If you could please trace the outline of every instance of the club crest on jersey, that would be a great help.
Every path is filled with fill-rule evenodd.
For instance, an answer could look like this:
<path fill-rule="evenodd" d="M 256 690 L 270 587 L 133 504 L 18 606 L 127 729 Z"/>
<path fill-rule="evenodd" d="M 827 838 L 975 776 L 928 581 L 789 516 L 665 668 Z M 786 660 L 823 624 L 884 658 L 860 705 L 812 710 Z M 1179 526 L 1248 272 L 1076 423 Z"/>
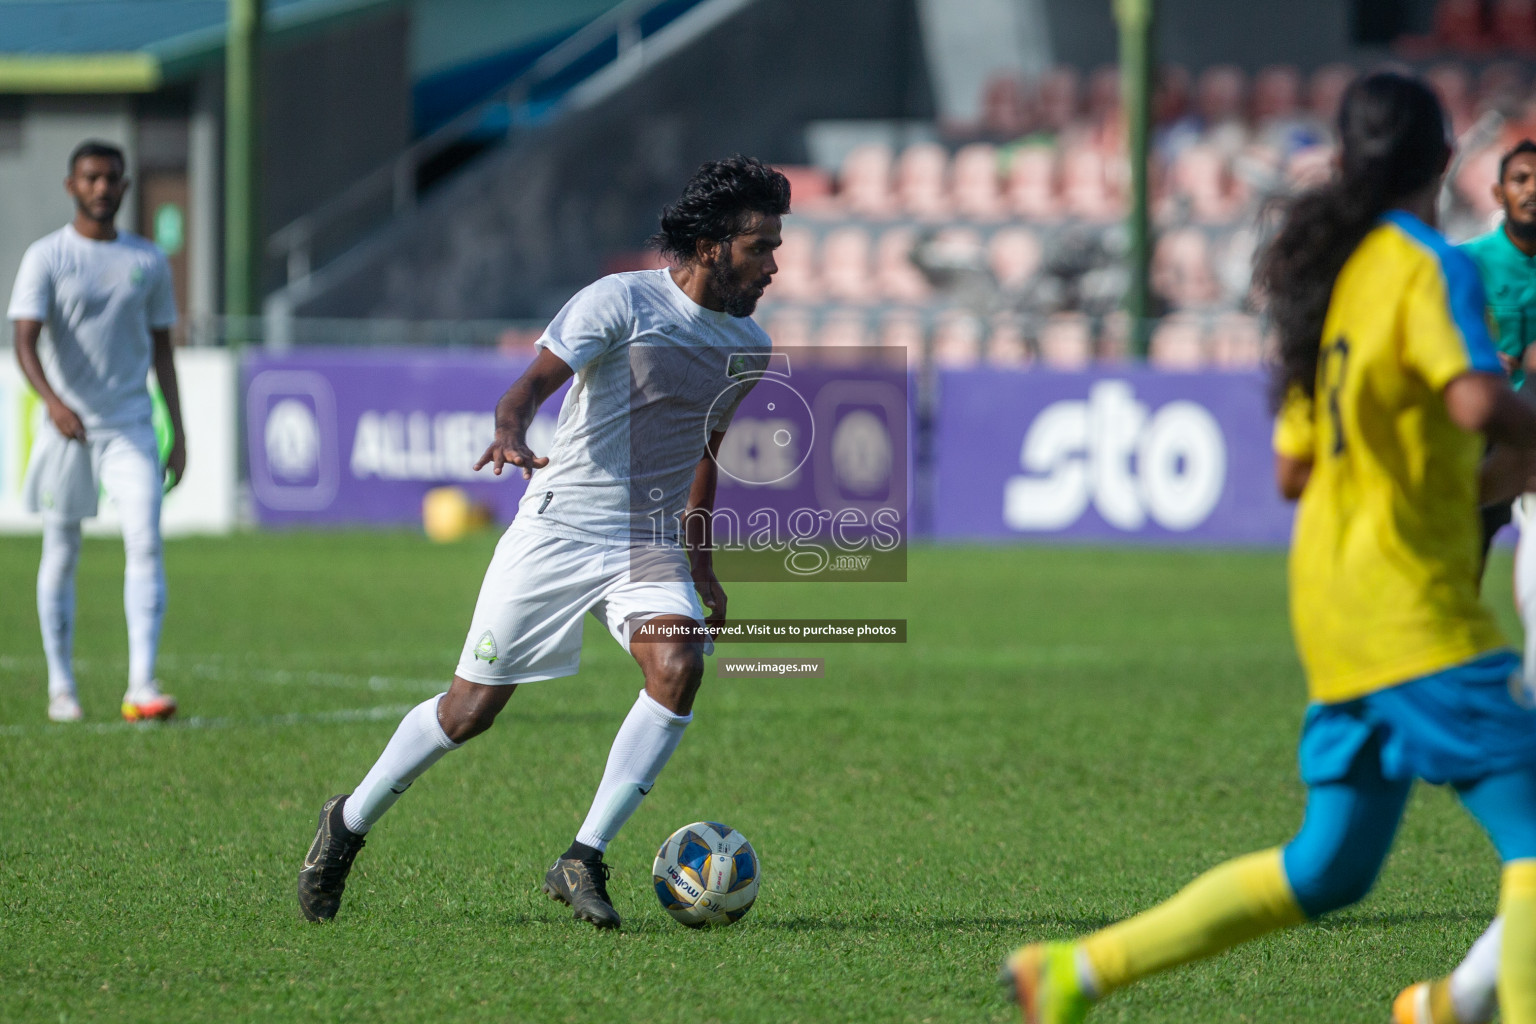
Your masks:
<path fill-rule="evenodd" d="M 748 357 L 742 354 L 735 354 L 728 358 L 727 376 L 731 378 L 740 378 L 752 370 Z"/>
<path fill-rule="evenodd" d="M 489 663 L 494 663 L 498 656 L 498 649 L 492 633 L 488 630 L 481 635 L 474 650 L 474 655 L 477 660 L 483 660 Z"/>
<path fill-rule="evenodd" d="M 129 276 L 131 284 L 135 286 L 142 284 L 145 278 L 145 273 L 142 267 L 135 267 L 131 269 Z"/>

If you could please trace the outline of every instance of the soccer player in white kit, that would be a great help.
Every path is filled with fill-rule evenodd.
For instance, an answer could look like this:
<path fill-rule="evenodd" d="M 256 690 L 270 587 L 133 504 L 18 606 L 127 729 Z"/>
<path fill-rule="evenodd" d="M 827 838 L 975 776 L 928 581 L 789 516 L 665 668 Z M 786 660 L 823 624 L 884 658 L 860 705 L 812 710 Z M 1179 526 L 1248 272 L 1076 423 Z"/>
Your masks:
<path fill-rule="evenodd" d="M 147 239 L 116 229 L 113 222 L 129 185 L 122 150 L 105 143 L 85 142 L 72 153 L 65 188 L 77 207 L 72 222 L 32 244 L 23 255 L 9 307 L 18 362 L 48 412 L 33 445 L 24 483 L 24 502 L 43 517 L 43 546 L 37 586 L 37 603 L 48 673 L 49 718 L 66 723 L 81 719 L 72 663 L 76 568 L 81 545 L 81 520 L 96 515 L 98 492 L 104 489 L 119 509 L 126 557 L 124 599 L 129 641 L 129 673 L 120 713 L 130 721 L 168 718 L 177 710 L 174 698 L 161 693 L 154 673 L 166 595 L 159 522 L 162 493 L 184 475 L 186 452 L 169 330 L 176 318 L 170 267 L 163 253 Z M 153 366 L 175 437 L 163 472 L 159 462 L 147 376 Z"/>
<path fill-rule="evenodd" d="M 300 909 L 313 922 L 335 917 L 351 865 L 369 830 L 419 776 L 446 753 L 489 728 L 518 685 L 573 674 L 578 670 L 583 617 L 590 610 L 639 664 L 645 684 L 616 737 L 590 810 L 573 842 L 544 875 L 545 892 L 600 929 L 621 924 L 607 892 L 603 852 L 649 791 L 686 730 L 710 644 L 707 627 L 723 624 L 727 600 L 713 569 L 709 523 L 715 492 L 717 451 L 736 407 L 767 360 L 771 342 L 749 316 L 777 269 L 774 256 L 791 193 L 785 177 L 751 158 L 735 157 L 703 165 L 663 216 L 657 244 L 674 263 L 669 269 L 610 275 L 583 289 L 567 303 L 541 336 L 535 361 L 497 403 L 495 438 L 474 468 L 516 466 L 531 483 L 488 568 L 451 687 L 408 712 L 379 759 L 353 791 L 327 800 L 297 882 Z M 526 431 L 540 404 L 575 374 L 547 456 L 537 456 L 526 445 Z M 681 633 L 672 638 L 630 640 L 645 627 Z"/>

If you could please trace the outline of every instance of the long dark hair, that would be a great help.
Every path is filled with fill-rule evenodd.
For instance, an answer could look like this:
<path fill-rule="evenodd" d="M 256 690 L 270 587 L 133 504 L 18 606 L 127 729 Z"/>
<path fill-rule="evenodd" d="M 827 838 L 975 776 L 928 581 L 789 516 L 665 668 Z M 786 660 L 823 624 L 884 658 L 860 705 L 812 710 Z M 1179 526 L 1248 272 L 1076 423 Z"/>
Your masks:
<path fill-rule="evenodd" d="M 1399 73 L 1377 72 L 1354 80 L 1342 98 L 1337 127 L 1341 142 L 1339 170 L 1328 183 L 1298 195 L 1283 209 L 1281 227 L 1257 260 L 1255 282 L 1268 298 L 1269 317 L 1278 334 L 1278 352 L 1271 373 L 1271 401 L 1277 409 L 1292 388 L 1299 388 L 1310 398 L 1314 393 L 1324 322 L 1335 280 L 1354 250 L 1384 214 L 1406 197 L 1436 181 L 1444 171 L 1450 154 L 1446 117 L 1434 93 L 1422 80 Z"/>

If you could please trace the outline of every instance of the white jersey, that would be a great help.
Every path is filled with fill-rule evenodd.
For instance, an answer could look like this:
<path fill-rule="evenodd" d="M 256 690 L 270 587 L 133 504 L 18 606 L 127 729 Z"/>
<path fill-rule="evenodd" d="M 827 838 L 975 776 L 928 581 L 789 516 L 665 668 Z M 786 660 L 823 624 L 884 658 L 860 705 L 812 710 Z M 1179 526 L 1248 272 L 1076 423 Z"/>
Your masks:
<path fill-rule="evenodd" d="M 163 253 L 147 239 L 121 230 L 112 242 L 87 239 L 70 224 L 31 244 L 21 260 L 8 312 L 8 319 L 41 321 L 48 330 L 38 349 L 46 379 L 62 401 L 80 417 L 86 429 L 126 427 L 151 421 L 151 402 L 146 382 L 152 362 L 151 330 L 171 327 L 177 320 L 169 265 Z"/>
<path fill-rule="evenodd" d="M 535 471 L 519 507 L 518 520 L 529 528 L 571 538 L 623 543 L 675 538 L 696 468 L 712 433 L 725 430 L 751 383 L 752 371 L 765 368 L 772 341 L 753 320 L 707 309 L 692 301 L 664 269 L 610 275 L 579 291 L 556 316 L 537 343 L 566 362 L 576 375 L 563 404 L 550 450 L 548 467 Z"/>

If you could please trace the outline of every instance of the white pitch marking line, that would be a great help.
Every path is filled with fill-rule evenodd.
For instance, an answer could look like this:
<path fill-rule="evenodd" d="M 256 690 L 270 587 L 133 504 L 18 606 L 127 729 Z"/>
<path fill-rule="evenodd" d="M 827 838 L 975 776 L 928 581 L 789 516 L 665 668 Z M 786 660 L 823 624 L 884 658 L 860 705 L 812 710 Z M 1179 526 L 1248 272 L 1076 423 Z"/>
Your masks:
<path fill-rule="evenodd" d="M 0 726 L 0 737 L 16 737 L 34 735 L 61 735 L 81 732 L 108 733 L 136 730 L 199 730 L 244 727 L 264 727 L 388 720 L 401 716 L 415 706 L 410 703 L 306 713 L 292 713 L 244 718 L 195 716 L 158 723 L 105 722 L 101 723 L 58 723 L 46 725 L 20 725 Z"/>

